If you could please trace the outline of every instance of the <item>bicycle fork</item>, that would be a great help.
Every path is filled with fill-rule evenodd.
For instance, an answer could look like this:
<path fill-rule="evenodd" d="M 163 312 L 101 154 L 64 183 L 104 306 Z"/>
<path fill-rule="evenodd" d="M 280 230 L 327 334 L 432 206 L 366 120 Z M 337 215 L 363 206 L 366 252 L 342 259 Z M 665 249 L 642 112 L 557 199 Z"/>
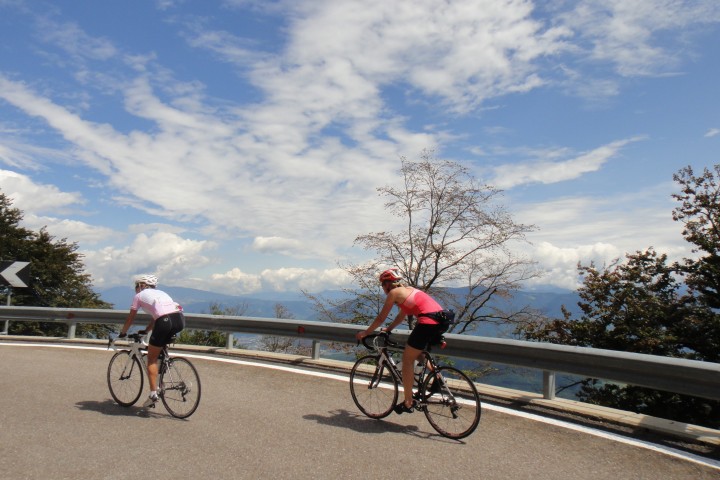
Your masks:
<path fill-rule="evenodd" d="M 125 365 L 120 375 L 120 380 L 127 380 L 132 376 L 137 365 L 137 362 L 135 362 L 135 356 L 131 354 L 132 355 L 128 355 L 128 360 Z M 141 370 L 140 375 L 144 374 Z"/>

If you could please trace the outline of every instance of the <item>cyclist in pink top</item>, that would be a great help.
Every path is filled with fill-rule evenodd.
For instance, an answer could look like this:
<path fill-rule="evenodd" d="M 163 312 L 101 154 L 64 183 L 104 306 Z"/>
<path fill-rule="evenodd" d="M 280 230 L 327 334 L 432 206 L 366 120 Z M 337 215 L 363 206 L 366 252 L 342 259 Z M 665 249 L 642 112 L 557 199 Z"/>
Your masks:
<path fill-rule="evenodd" d="M 412 397 L 413 375 L 413 365 L 427 345 L 436 340 L 448 328 L 435 320 L 422 314 L 435 313 L 443 310 L 441 306 L 429 295 L 423 291 L 404 285 L 396 269 L 384 271 L 379 278 L 387 297 L 382 309 L 371 325 L 367 329 L 356 334 L 356 339 L 360 341 L 379 327 L 385 320 L 395 304 L 400 310 L 395 318 L 385 330 L 389 332 L 402 323 L 408 315 L 416 315 L 418 321 L 407 341 L 402 358 L 402 375 L 404 391 L 404 402 L 396 406 L 396 413 L 413 412 L 414 408 L 414 401 Z"/>
<path fill-rule="evenodd" d="M 159 279 L 154 275 L 146 274 L 135 278 L 135 295 L 124 325 L 119 336 L 121 338 L 125 337 L 129 328 L 133 323 L 139 308 L 151 315 L 152 319 L 146 329 L 140 333 L 152 332 L 149 341 L 147 360 L 148 379 L 151 392 L 149 397 L 143 406 L 152 408 L 159 399 L 157 392 L 157 382 L 158 370 L 157 359 L 164 346 L 168 344 L 173 336 L 184 329 L 185 321 L 181 306 L 172 300 L 168 294 L 156 288 Z"/>

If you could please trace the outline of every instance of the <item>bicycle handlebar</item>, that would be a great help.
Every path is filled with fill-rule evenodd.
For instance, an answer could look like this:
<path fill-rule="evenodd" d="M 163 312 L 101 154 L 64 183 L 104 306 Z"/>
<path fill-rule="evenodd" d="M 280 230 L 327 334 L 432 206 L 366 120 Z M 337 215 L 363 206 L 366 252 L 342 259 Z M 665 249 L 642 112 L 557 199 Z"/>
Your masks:
<path fill-rule="evenodd" d="M 384 331 L 379 332 L 370 334 L 362 338 L 362 342 L 365 347 L 370 350 L 375 350 L 379 348 L 377 341 L 378 338 L 383 338 L 385 347 L 400 348 L 404 347 L 390 338 L 390 332 Z M 372 340 L 371 344 L 367 343 Z"/>
<path fill-rule="evenodd" d="M 144 343 L 143 340 L 145 334 L 144 330 L 143 333 L 139 333 L 127 334 L 127 336 L 121 338 L 119 335 L 115 337 L 109 336 L 108 339 L 108 345 L 106 349 L 115 348 L 115 342 L 119 339 L 126 339 L 131 340 L 136 343 Z"/>

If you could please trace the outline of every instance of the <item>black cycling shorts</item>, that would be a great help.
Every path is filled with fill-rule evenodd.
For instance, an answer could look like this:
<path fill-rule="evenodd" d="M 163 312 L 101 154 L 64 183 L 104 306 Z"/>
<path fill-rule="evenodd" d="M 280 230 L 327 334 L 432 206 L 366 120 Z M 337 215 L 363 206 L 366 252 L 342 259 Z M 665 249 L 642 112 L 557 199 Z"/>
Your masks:
<path fill-rule="evenodd" d="M 412 331 L 407 341 L 407 345 L 408 345 L 419 350 L 425 350 L 428 345 L 432 345 L 440 343 L 441 335 L 447 331 L 447 326 L 439 324 L 434 325 L 430 324 L 417 324 Z"/>
<path fill-rule="evenodd" d="M 158 317 L 154 323 L 153 329 L 149 340 L 149 344 L 156 347 L 163 347 L 171 342 L 172 337 L 184 329 L 185 325 L 184 315 L 180 312 L 175 312 L 170 314 Z"/>

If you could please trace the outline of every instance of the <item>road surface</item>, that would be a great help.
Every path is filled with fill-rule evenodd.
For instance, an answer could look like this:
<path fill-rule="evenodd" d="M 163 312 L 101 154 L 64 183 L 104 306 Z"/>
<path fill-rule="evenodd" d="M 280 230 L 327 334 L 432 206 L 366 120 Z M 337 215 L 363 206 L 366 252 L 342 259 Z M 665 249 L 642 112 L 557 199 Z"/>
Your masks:
<path fill-rule="evenodd" d="M 507 479 L 693 479 L 720 479 L 720 463 L 716 459 L 686 458 L 669 453 L 485 408 L 478 430 L 464 441 L 451 441 L 436 434 L 421 413 L 393 415 L 379 422 L 362 416 L 351 399 L 346 376 L 329 374 L 304 375 L 287 367 L 272 367 L 234 360 L 219 361 L 183 353 L 197 366 L 202 382 L 202 400 L 196 413 L 185 421 L 172 418 L 161 405 L 148 414 L 138 407 L 122 408 L 112 401 L 106 382 L 106 367 L 113 352 L 91 347 L 30 346 L 0 342 L 0 478 L 5 479 L 223 479 L 374 479 L 378 478 Z"/>

